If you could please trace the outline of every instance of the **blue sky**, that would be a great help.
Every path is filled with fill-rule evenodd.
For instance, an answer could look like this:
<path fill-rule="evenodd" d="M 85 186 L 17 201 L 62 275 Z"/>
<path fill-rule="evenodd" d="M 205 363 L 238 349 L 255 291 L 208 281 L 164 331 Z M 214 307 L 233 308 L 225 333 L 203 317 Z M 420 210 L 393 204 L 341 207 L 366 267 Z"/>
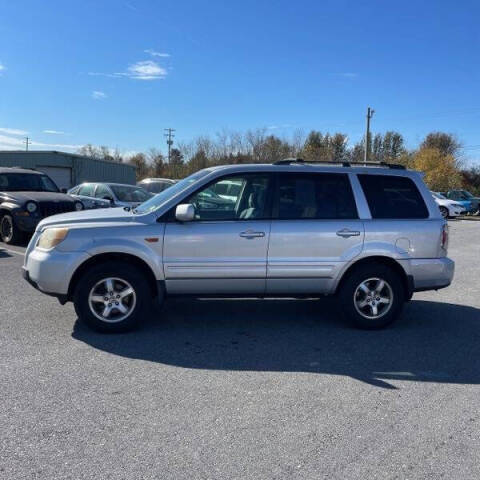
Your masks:
<path fill-rule="evenodd" d="M 163 128 L 172 127 L 178 131 L 176 139 L 186 141 L 203 134 L 213 135 L 223 129 L 241 130 L 266 126 L 275 134 L 289 136 L 296 128 L 346 132 L 353 143 L 363 134 L 365 110 L 369 104 L 376 110 L 372 123 L 372 131 L 399 130 L 413 148 L 429 130 L 453 131 L 465 145 L 465 156 L 475 163 L 480 160 L 480 62 L 479 3 L 474 1 L 328 1 L 312 0 L 172 1 L 120 0 L 44 1 L 0 0 L 0 148 L 22 148 L 23 132 L 28 132 L 35 149 L 72 149 L 86 143 L 116 147 L 125 152 L 141 151 L 153 146 L 164 149 Z"/>

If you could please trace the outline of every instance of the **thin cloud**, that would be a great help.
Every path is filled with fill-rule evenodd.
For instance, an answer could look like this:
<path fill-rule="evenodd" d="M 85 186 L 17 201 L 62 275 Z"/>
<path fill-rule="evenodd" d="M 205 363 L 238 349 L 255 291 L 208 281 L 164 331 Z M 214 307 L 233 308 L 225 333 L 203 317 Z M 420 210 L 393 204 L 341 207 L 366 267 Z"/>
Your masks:
<path fill-rule="evenodd" d="M 283 124 L 279 125 L 271 125 L 266 128 L 269 130 L 274 130 L 284 128 L 290 128 L 294 126 L 295 125 L 289 124 Z"/>
<path fill-rule="evenodd" d="M 5 150 L 25 150 L 25 141 L 19 138 L 6 135 L 0 135 L 0 149 Z M 73 150 L 78 150 L 82 145 L 61 144 L 49 143 L 38 142 L 33 140 L 28 142 L 31 147 L 36 147 L 40 149 L 52 149 Z"/>
<path fill-rule="evenodd" d="M 346 72 L 338 74 L 340 77 L 347 78 L 357 78 L 359 76 L 358 73 L 350 72 Z"/>
<path fill-rule="evenodd" d="M 0 76 L 2 75 L 3 71 L 7 70 L 6 69 L 6 68 L 0 61 Z"/>
<path fill-rule="evenodd" d="M 122 74 L 128 77 L 133 79 L 144 80 L 154 80 L 163 79 L 167 75 L 167 71 L 157 63 L 150 60 L 137 62 L 129 66 L 126 73 Z"/>
<path fill-rule="evenodd" d="M 137 80 L 155 80 L 164 79 L 168 73 L 166 69 L 160 66 L 157 62 L 150 60 L 139 61 L 129 66 L 125 72 L 106 73 L 98 72 L 89 72 L 88 75 L 95 76 L 104 76 L 112 78 L 120 78 L 124 77 Z"/>
<path fill-rule="evenodd" d="M 107 96 L 104 92 L 100 91 L 93 91 L 91 95 L 92 98 L 96 100 L 102 100 L 106 98 L 107 98 Z"/>
<path fill-rule="evenodd" d="M 145 49 L 144 52 L 151 55 L 151 56 L 158 57 L 170 57 L 171 55 L 167 53 L 159 52 L 152 49 Z"/>
<path fill-rule="evenodd" d="M 61 131 L 53 130 L 43 130 L 43 133 L 55 135 L 65 135 L 65 132 Z"/>
<path fill-rule="evenodd" d="M 18 129 L 6 128 L 0 128 L 0 132 L 5 134 L 10 135 L 23 136 L 28 134 L 28 132 L 23 130 Z"/>

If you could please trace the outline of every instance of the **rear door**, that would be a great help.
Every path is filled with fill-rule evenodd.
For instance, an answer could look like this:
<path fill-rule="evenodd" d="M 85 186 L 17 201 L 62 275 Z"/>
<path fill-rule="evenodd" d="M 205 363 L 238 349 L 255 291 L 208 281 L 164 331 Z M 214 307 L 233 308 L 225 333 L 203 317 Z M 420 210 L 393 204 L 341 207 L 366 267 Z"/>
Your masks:
<path fill-rule="evenodd" d="M 85 208 L 88 209 L 94 208 L 95 200 L 94 198 L 95 184 L 91 183 L 82 184 L 77 190 L 76 193 L 72 195 L 82 202 Z"/>
<path fill-rule="evenodd" d="M 338 272 L 345 264 L 360 253 L 363 247 L 364 233 L 363 223 L 359 218 L 348 174 L 326 173 L 296 173 L 280 172 L 277 177 L 274 196 L 272 226 L 271 226 L 267 268 L 267 285 L 266 290 L 268 294 L 309 293 L 329 293 Z"/>
<path fill-rule="evenodd" d="M 195 211 L 195 220 L 183 223 L 171 219 L 166 225 L 164 240 L 163 261 L 167 292 L 172 293 L 213 294 L 263 294 L 265 290 L 267 251 L 270 229 L 270 174 L 260 173 L 248 173 L 229 176 L 200 189 L 188 199 L 181 202 L 193 204 Z M 237 195 L 227 200 L 215 193 L 217 183 L 226 179 L 234 181 L 241 185 Z"/>

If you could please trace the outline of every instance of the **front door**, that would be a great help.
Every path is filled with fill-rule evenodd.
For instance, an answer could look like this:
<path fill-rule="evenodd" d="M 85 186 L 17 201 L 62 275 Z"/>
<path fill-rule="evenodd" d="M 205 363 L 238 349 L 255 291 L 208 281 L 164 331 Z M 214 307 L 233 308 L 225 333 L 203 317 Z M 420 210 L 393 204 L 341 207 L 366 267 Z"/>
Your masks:
<path fill-rule="evenodd" d="M 268 294 L 308 294 L 329 293 L 338 272 L 348 261 L 360 254 L 363 247 L 364 233 L 364 226 L 358 215 L 350 181 L 347 174 L 326 173 L 279 173 L 274 196 L 274 203 L 267 268 L 267 286 L 266 290 Z"/>
<path fill-rule="evenodd" d="M 184 223 L 173 221 L 166 223 L 163 254 L 163 261 L 167 292 L 175 294 L 263 294 L 265 290 L 267 251 L 270 229 L 270 174 L 256 174 L 239 174 L 222 178 L 202 188 L 182 203 L 191 203 L 195 209 L 195 220 Z M 228 180 L 239 186 L 235 195 L 223 196 L 216 193 L 218 183 Z"/>

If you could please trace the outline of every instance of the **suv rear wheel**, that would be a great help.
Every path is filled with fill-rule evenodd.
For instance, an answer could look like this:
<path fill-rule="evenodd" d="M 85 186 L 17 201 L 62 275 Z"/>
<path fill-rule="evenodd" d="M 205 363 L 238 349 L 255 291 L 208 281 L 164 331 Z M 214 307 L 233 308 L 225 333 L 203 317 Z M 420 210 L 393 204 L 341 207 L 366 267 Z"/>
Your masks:
<path fill-rule="evenodd" d="M 349 273 L 345 281 L 341 286 L 340 296 L 343 309 L 345 314 L 357 327 L 365 329 L 376 329 L 385 327 L 397 319 L 401 312 L 405 301 L 405 293 L 401 279 L 395 271 L 383 264 L 371 264 L 358 267 Z"/>
<path fill-rule="evenodd" d="M 0 237 L 3 242 L 7 244 L 15 244 L 20 243 L 23 237 L 22 233 L 18 229 L 11 215 L 7 214 L 0 218 Z"/>
<path fill-rule="evenodd" d="M 81 277 L 76 287 L 73 299 L 76 313 L 80 319 L 93 329 L 102 332 L 122 332 L 133 329 L 138 326 L 151 300 L 150 288 L 142 273 L 134 266 L 126 263 L 106 262 L 92 267 Z"/>

